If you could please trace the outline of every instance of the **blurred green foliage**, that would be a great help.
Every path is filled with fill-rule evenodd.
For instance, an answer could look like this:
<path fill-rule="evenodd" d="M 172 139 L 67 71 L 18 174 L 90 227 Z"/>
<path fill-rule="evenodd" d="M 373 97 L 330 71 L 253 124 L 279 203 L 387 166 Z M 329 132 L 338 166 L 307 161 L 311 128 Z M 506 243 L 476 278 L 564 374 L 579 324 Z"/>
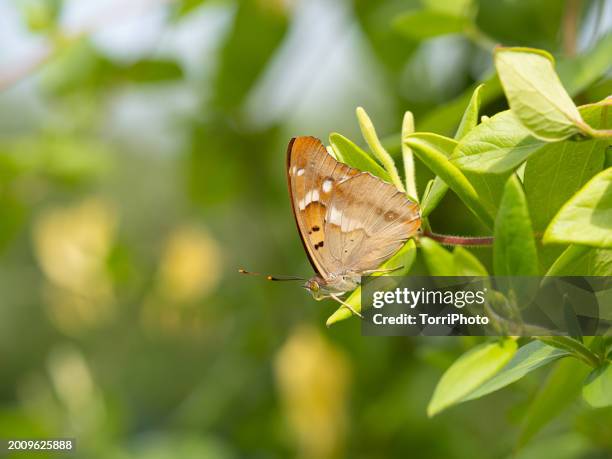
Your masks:
<path fill-rule="evenodd" d="M 296 285 L 274 285 L 235 274 L 242 264 L 264 272 L 307 274 L 309 270 L 290 212 L 284 174 L 285 143 L 294 135 L 311 134 L 327 139 L 330 131 L 358 139 L 354 107 L 364 105 L 392 153 L 398 155 L 402 114 L 408 109 L 414 112 L 417 130 L 454 134 L 475 87 L 483 81 L 481 114 L 490 115 L 507 108 L 498 80 L 493 75 L 492 44 L 544 47 L 558 59 L 560 76 L 571 96 L 581 104 L 598 101 L 610 93 L 610 1 L 469 1 L 327 0 L 284 2 L 279 0 L 143 1 L 141 9 L 107 1 L 14 0 L 0 3 L 0 33 L 5 44 L 0 63 L 0 438 L 77 437 L 77 457 L 132 458 L 420 457 L 469 458 L 525 457 L 608 457 L 611 451 L 612 409 L 593 409 L 567 393 L 580 390 L 572 363 L 536 371 L 509 388 L 428 419 L 425 407 L 442 372 L 462 353 L 480 343 L 481 339 L 363 339 L 357 321 L 348 321 L 329 330 L 323 325 L 333 305 L 315 303 Z M 490 234 L 450 190 L 429 218 L 435 231 L 454 234 Z M 420 33 L 397 30 L 406 14 L 418 17 L 454 16 L 453 28 L 424 23 Z M 492 249 L 474 249 L 478 266 L 492 267 Z M 423 191 L 432 174 L 417 160 L 418 188 Z M 526 182 L 539 187 L 535 174 L 542 165 L 534 162 L 525 170 Z M 593 250 L 585 258 L 590 266 L 609 259 Z M 427 272 L 423 260 L 418 258 L 412 272 Z M 48 54 L 37 52 L 41 42 L 50 46 Z"/>

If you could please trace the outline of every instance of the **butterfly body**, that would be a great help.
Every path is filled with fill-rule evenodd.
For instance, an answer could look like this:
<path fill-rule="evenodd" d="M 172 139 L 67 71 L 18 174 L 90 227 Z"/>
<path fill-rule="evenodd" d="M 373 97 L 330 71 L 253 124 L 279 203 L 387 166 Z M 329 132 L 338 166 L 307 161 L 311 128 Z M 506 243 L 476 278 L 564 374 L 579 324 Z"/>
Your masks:
<path fill-rule="evenodd" d="M 352 291 L 360 284 L 361 276 L 372 273 L 410 238 L 416 234 L 421 224 L 419 207 L 393 186 L 367 172 L 360 171 L 335 160 L 317 138 L 304 136 L 293 138 L 289 144 L 287 154 L 287 176 L 292 208 L 303 245 L 316 274 L 304 286 L 317 300 L 329 297 L 336 299 L 340 295 Z"/>

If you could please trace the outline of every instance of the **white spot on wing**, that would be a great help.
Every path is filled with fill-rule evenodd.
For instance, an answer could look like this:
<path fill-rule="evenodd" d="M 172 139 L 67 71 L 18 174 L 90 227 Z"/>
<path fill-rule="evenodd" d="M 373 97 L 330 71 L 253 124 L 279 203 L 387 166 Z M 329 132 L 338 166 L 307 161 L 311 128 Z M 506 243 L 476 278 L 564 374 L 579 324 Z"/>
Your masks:
<path fill-rule="evenodd" d="M 310 203 L 319 201 L 319 194 L 318 190 L 309 190 L 311 191 L 307 192 L 304 198 L 298 202 L 298 206 L 300 210 L 304 210 Z"/>
<path fill-rule="evenodd" d="M 305 170 L 303 168 L 299 168 L 301 169 L 298 169 L 296 175 L 298 176 L 302 176 L 304 174 Z"/>
<path fill-rule="evenodd" d="M 331 179 L 325 179 L 322 185 L 322 188 L 323 192 L 328 193 L 332 190 L 333 184 L 333 180 Z"/>
<path fill-rule="evenodd" d="M 333 205 L 330 209 L 328 221 L 331 225 L 332 224 L 340 226 L 342 213 L 334 206 Z"/>

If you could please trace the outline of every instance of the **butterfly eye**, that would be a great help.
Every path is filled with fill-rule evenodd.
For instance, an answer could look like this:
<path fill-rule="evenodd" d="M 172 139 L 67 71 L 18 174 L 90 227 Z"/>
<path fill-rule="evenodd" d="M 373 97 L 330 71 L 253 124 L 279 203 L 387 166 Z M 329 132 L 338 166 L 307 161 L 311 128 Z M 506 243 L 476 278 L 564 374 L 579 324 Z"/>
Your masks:
<path fill-rule="evenodd" d="M 318 292 L 320 288 L 319 283 L 313 280 L 309 280 L 306 284 L 305 287 L 312 292 Z"/>

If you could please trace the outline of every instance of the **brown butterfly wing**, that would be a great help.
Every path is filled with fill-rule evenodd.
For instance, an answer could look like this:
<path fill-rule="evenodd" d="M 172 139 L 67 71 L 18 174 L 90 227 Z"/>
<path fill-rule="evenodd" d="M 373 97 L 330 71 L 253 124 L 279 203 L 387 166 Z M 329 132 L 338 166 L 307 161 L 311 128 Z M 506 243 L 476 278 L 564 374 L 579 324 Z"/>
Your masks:
<path fill-rule="evenodd" d="M 329 155 L 323 144 L 317 139 L 313 137 L 301 136 L 291 140 L 288 147 L 287 158 L 287 171 L 289 190 L 294 216 L 300 233 L 301 239 L 310 262 L 316 272 L 325 278 L 341 269 L 340 260 L 331 256 L 329 245 L 325 239 L 325 219 L 332 197 L 327 184 L 333 182 L 340 182 L 352 176 L 359 175 L 359 171 L 337 161 Z"/>
<path fill-rule="evenodd" d="M 392 185 L 377 178 L 368 173 L 361 173 L 338 184 L 326 219 L 326 234 L 333 257 L 339 260 L 346 271 L 359 273 L 375 269 L 384 261 L 392 255 L 411 237 L 418 231 L 421 222 L 418 205 L 408 199 Z"/>
<path fill-rule="evenodd" d="M 374 269 L 386 258 L 393 254 L 407 239 L 416 233 L 421 223 L 417 205 L 409 200 L 393 186 L 367 173 L 361 172 L 337 161 L 329 155 L 322 143 L 314 137 L 298 137 L 291 140 L 288 148 L 287 167 L 289 190 L 295 218 L 305 250 L 315 271 L 325 278 L 343 272 L 361 272 Z"/>

